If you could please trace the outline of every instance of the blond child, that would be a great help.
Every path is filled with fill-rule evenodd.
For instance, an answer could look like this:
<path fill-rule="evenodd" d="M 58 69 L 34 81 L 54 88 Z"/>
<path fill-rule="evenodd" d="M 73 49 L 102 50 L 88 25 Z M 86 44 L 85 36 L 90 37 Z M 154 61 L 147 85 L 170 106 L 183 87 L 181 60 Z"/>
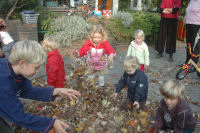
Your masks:
<path fill-rule="evenodd" d="M 61 96 L 65 97 L 68 96 L 71 100 L 76 99 L 80 94 L 78 91 L 70 89 L 62 88 L 43 88 L 33 87 L 29 79 L 28 78 L 34 75 L 39 72 L 39 68 L 46 62 L 46 54 L 43 48 L 40 44 L 35 41 L 21 41 L 16 43 L 13 47 L 12 51 L 8 59 L 6 58 L 0 58 L 0 90 L 0 132 L 7 132 L 11 133 L 13 130 L 9 123 L 13 123 L 19 126 L 27 128 L 33 130 L 38 131 L 42 131 L 46 133 L 52 128 L 54 128 L 56 132 L 61 133 L 67 133 L 64 129 L 69 127 L 68 125 L 60 120 L 53 118 L 44 117 L 35 115 L 31 115 L 30 113 L 24 112 L 24 108 L 19 98 L 19 97 L 42 101 L 49 102 L 54 100 L 56 96 Z"/>
<path fill-rule="evenodd" d="M 114 94 L 113 94 L 115 98 L 118 94 L 123 88 L 123 87 L 127 86 L 128 90 L 127 91 L 127 98 L 125 104 L 123 104 L 123 108 L 126 110 L 131 109 L 133 108 L 133 104 L 138 109 L 145 109 L 145 105 L 147 97 L 148 91 L 148 79 L 144 72 L 143 72 L 139 69 L 140 67 L 140 65 L 136 57 L 132 56 L 127 56 L 124 61 L 123 67 L 125 72 L 121 78 L 118 83 Z"/>
<path fill-rule="evenodd" d="M 65 83 L 65 71 L 64 62 L 62 57 L 59 52 L 57 48 L 59 48 L 58 47 L 57 43 L 52 39 L 54 38 L 48 37 L 50 38 L 45 38 L 42 44 L 44 48 L 47 53 L 48 56 L 47 57 L 46 71 L 47 75 L 47 82 L 49 86 L 53 86 L 55 88 L 63 88 Z"/>
<path fill-rule="evenodd" d="M 196 121 L 192 114 L 192 113 L 187 103 L 183 100 L 184 88 L 185 88 L 181 81 L 175 80 L 169 80 L 163 84 L 160 88 L 160 91 L 161 93 L 164 97 L 165 98 L 160 101 L 160 104 L 157 111 L 155 122 L 153 126 L 157 132 L 160 130 L 165 130 L 165 131 L 169 130 L 173 130 L 174 132 L 175 133 L 193 133 L 191 132 L 195 129 Z"/>
<path fill-rule="evenodd" d="M 135 40 L 130 43 L 132 44 L 130 44 L 127 52 L 127 56 L 136 56 L 138 59 L 140 65 L 140 69 L 144 72 L 147 68 L 149 65 L 149 53 L 148 48 L 145 42 L 144 43 L 145 36 L 144 32 L 141 30 L 139 29 L 135 31 Z"/>
<path fill-rule="evenodd" d="M 10 35 L 6 30 L 6 25 L 5 21 L 1 18 L 0 19 L 0 39 L 2 43 L 0 44 L 3 46 L 1 46 L 4 53 L 7 58 L 10 54 L 11 50 L 14 45 L 15 44 L 13 39 Z"/>
<path fill-rule="evenodd" d="M 95 25 L 92 29 L 88 35 L 88 40 L 86 40 L 84 45 L 78 50 L 74 52 L 75 56 L 79 57 L 88 56 L 88 64 L 89 68 L 95 71 L 101 71 L 105 69 L 107 64 L 112 64 L 113 62 L 113 60 L 116 55 L 116 54 L 114 50 L 107 40 L 107 37 L 106 33 L 101 25 Z M 104 77 L 103 75 L 99 75 L 98 78 L 99 82 L 99 86 L 104 86 Z M 105 57 L 106 54 L 108 57 L 108 62 L 106 62 Z M 91 75 L 90 77 L 92 77 Z"/>

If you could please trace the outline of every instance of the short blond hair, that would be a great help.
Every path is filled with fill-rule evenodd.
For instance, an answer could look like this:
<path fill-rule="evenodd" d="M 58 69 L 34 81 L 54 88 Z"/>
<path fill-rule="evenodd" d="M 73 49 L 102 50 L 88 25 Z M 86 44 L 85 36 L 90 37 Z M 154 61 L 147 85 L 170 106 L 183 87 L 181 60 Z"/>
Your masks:
<path fill-rule="evenodd" d="M 58 46 L 56 42 L 52 37 L 48 37 L 47 39 L 46 37 L 42 43 L 43 46 L 46 52 L 49 52 L 53 50 L 58 48 Z"/>
<path fill-rule="evenodd" d="M 145 38 L 145 35 L 143 30 L 139 29 L 136 30 L 134 35 L 136 36 L 134 37 L 138 37 L 141 38 L 144 42 Z"/>
<path fill-rule="evenodd" d="M 160 88 L 160 91 L 163 96 L 169 98 L 173 99 L 178 98 L 182 98 L 184 94 L 184 91 L 185 87 L 181 81 L 174 79 L 170 80 L 169 80 L 164 83 Z"/>
<path fill-rule="evenodd" d="M 101 25 L 94 25 L 92 29 L 89 33 L 88 35 L 88 39 L 91 41 L 93 41 L 93 37 L 95 33 L 98 33 L 102 35 L 102 40 L 103 42 L 107 40 L 107 35 L 105 31 Z"/>
<path fill-rule="evenodd" d="M 137 57 L 133 56 L 127 56 L 124 60 L 123 67 L 125 71 L 128 71 L 130 69 L 135 69 L 139 68 L 139 64 L 140 65 L 138 60 Z"/>
<path fill-rule="evenodd" d="M 15 44 L 12 49 L 10 56 L 8 58 L 11 64 L 13 65 L 17 65 L 20 60 L 24 60 L 26 63 L 31 64 L 36 64 L 43 65 L 46 61 L 46 57 L 47 59 L 46 53 L 43 48 L 38 42 L 29 40 L 24 40 L 26 41 L 20 41 Z"/>

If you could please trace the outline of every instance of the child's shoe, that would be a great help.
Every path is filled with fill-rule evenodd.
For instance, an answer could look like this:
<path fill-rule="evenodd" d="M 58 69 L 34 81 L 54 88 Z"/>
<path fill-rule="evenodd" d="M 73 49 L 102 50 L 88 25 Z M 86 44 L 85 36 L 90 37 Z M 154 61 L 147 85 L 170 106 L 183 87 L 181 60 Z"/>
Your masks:
<path fill-rule="evenodd" d="M 104 76 L 98 76 L 98 78 L 99 86 L 102 87 L 105 85 L 104 80 Z"/>

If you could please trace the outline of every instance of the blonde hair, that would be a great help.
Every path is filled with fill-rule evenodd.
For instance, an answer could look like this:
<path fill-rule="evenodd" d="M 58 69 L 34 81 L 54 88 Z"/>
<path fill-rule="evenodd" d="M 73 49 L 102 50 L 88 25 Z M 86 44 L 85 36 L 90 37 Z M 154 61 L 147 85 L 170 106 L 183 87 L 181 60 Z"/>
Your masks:
<path fill-rule="evenodd" d="M 135 32 L 134 36 L 135 34 L 135 38 L 136 37 L 142 38 L 143 42 L 145 39 L 145 35 L 143 30 L 139 29 L 138 28 Z"/>
<path fill-rule="evenodd" d="M 42 43 L 43 46 L 46 52 L 49 52 L 53 50 L 58 48 L 58 46 L 54 39 L 52 37 L 48 37 L 47 39 L 46 37 Z"/>
<path fill-rule="evenodd" d="M 102 26 L 100 25 L 94 25 L 92 29 L 88 35 L 88 39 L 91 41 L 93 41 L 93 37 L 95 33 L 98 33 L 102 35 L 102 40 L 103 42 L 107 40 L 107 35 Z"/>
<path fill-rule="evenodd" d="M 160 88 L 160 91 L 163 96 L 169 98 L 173 99 L 178 98 L 182 98 L 184 94 L 184 90 L 185 88 L 182 82 L 178 80 L 174 79 L 173 80 L 169 80 L 164 83 Z"/>
<path fill-rule="evenodd" d="M 139 64 L 140 65 L 138 60 L 137 57 L 133 56 L 127 56 L 124 61 L 123 66 L 124 70 L 127 71 L 130 69 L 135 69 L 139 68 Z"/>
<path fill-rule="evenodd" d="M 36 64 L 43 65 L 46 61 L 46 57 L 47 59 L 46 53 L 43 48 L 38 42 L 29 40 L 24 40 L 26 41 L 20 41 L 15 44 L 12 49 L 10 56 L 8 58 L 11 64 L 13 65 L 17 65 L 20 60 L 24 60 L 27 63 L 32 64 Z"/>

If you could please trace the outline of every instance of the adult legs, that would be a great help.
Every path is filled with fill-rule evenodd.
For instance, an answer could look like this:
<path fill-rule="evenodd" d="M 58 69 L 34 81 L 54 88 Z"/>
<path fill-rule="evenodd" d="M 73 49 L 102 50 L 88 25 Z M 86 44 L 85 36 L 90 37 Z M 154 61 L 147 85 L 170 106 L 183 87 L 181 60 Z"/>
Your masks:
<path fill-rule="evenodd" d="M 195 42 L 195 38 L 198 31 L 200 27 L 200 25 L 186 24 L 186 40 L 187 44 L 190 43 L 191 47 L 192 51 L 193 49 L 193 47 Z M 188 47 L 186 47 L 186 61 L 185 62 L 187 63 L 191 57 L 191 55 L 190 55 Z M 197 61 L 198 63 L 198 58 Z"/>
<path fill-rule="evenodd" d="M 162 53 L 164 52 L 164 48 L 166 39 L 167 25 L 167 19 L 161 17 L 160 25 L 158 38 L 157 42 L 155 46 L 155 50 L 158 51 L 158 56 L 157 54 L 158 59 L 160 57 L 162 57 Z"/>
<path fill-rule="evenodd" d="M 173 53 L 177 52 L 176 51 L 176 40 L 177 26 L 178 20 L 176 19 L 168 19 L 167 24 L 167 28 L 168 26 L 167 30 L 166 35 L 167 33 L 166 46 L 166 50 L 165 50 L 168 55 L 169 53 L 169 57 L 168 61 L 173 61 Z"/>

